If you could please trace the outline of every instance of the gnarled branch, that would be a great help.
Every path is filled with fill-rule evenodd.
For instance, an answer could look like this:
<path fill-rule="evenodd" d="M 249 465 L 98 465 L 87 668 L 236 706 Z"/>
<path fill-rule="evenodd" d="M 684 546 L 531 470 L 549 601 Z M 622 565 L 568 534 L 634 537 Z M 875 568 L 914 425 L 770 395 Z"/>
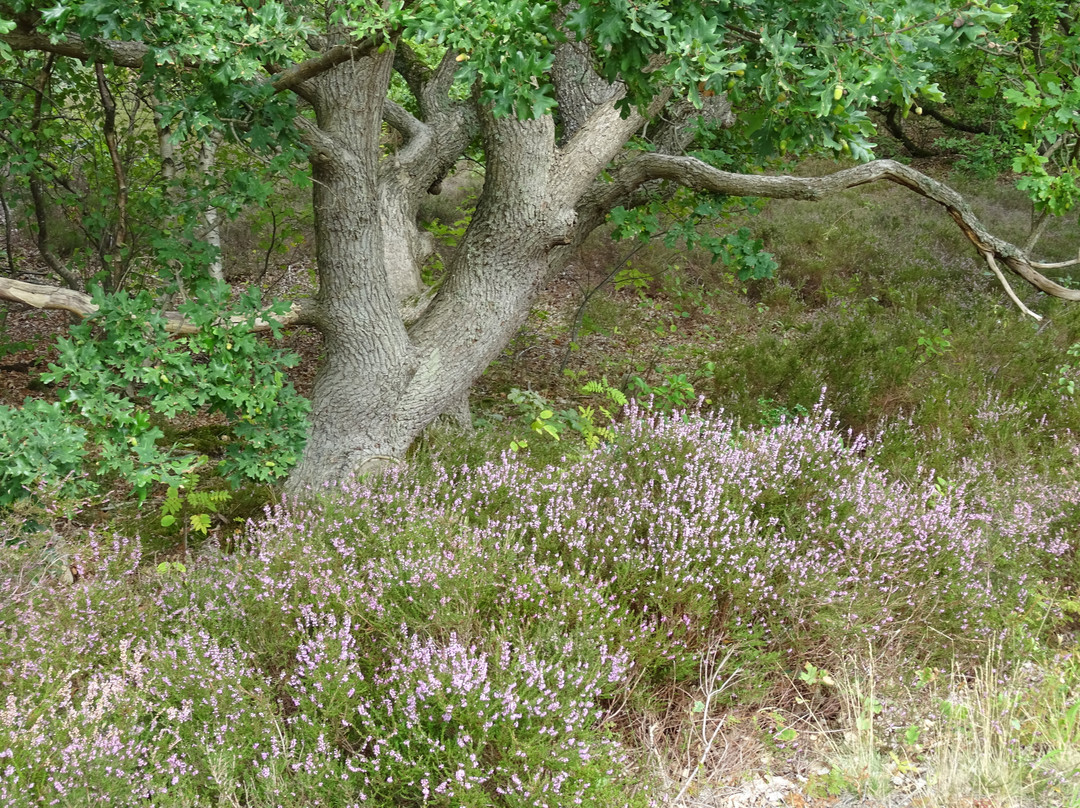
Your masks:
<path fill-rule="evenodd" d="M 151 49 L 144 43 L 140 42 L 102 40 L 84 40 L 79 36 L 72 34 L 56 40 L 48 35 L 32 31 L 16 30 L 0 36 L 0 40 L 16 51 L 35 51 L 73 58 L 86 62 L 92 62 L 107 54 L 114 65 L 131 68 L 141 68 Z"/>
<path fill-rule="evenodd" d="M 129 68 L 141 68 L 153 51 L 150 46 L 142 42 L 95 39 L 85 40 L 73 33 L 56 40 L 49 36 L 35 31 L 16 30 L 0 36 L 0 40 L 16 51 L 34 51 L 64 56 L 86 62 L 98 61 L 107 56 L 113 65 Z M 285 68 L 267 68 L 271 75 L 266 81 L 278 92 L 294 91 L 303 96 L 304 83 L 344 62 L 366 56 L 386 40 L 370 37 L 360 41 L 336 45 L 308 59 Z M 186 68 L 195 68 L 199 66 L 194 60 L 183 63 Z"/>
<path fill-rule="evenodd" d="M 342 44 L 334 46 L 316 56 L 274 73 L 270 82 L 276 92 L 291 90 L 303 95 L 301 88 L 304 83 L 334 67 L 347 61 L 362 58 L 370 54 L 383 40 L 375 38 L 367 38 L 359 42 Z"/>
<path fill-rule="evenodd" d="M 693 157 L 641 152 L 626 159 L 611 173 L 612 182 L 598 184 L 584 201 L 594 209 L 627 197 L 643 184 L 656 180 L 666 180 L 699 190 L 732 196 L 753 197 L 815 201 L 838 192 L 877 181 L 889 181 L 903 186 L 944 207 L 994 272 L 999 262 L 1043 293 L 1069 301 L 1080 301 L 1080 291 L 1066 288 L 1039 273 L 1035 267 L 1045 266 L 1032 261 L 1022 249 L 989 233 L 975 215 L 970 206 L 958 192 L 910 167 L 891 160 L 874 161 L 818 178 L 739 174 L 721 171 Z"/>
<path fill-rule="evenodd" d="M 554 63 L 550 74 L 558 103 L 557 115 L 560 128 L 559 146 L 563 146 L 570 141 L 585 124 L 597 109 L 609 105 L 623 96 L 625 91 L 622 86 L 608 83 L 594 71 L 586 48 L 572 39 L 556 48 Z"/>
<path fill-rule="evenodd" d="M 415 117 L 407 109 L 387 98 L 383 103 L 383 120 L 405 138 L 405 144 L 398 152 L 396 156 L 399 163 L 408 163 L 422 153 L 433 147 L 434 137 L 432 129 L 426 124 Z"/>
<path fill-rule="evenodd" d="M 432 69 L 428 67 L 406 42 L 400 41 L 395 44 L 394 68 L 407 83 L 418 105 L 421 119 L 429 123 L 436 117 L 446 112 L 452 104 L 449 93 L 459 66 L 457 59 L 458 51 L 451 49 L 445 51 L 439 65 Z"/>

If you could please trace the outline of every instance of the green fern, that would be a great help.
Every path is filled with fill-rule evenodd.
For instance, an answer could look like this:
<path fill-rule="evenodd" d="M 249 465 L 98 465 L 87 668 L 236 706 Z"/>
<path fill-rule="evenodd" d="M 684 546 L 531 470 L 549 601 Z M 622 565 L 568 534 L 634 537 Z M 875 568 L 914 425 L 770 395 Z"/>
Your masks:
<path fill-rule="evenodd" d="M 168 528 L 175 524 L 178 516 L 186 507 L 189 511 L 188 528 L 204 536 L 208 534 L 211 524 L 211 514 L 219 512 L 220 508 L 232 498 L 232 494 L 226 490 L 206 490 L 181 493 L 183 488 L 189 486 L 194 487 L 198 482 L 198 475 L 192 474 L 186 480 L 184 485 L 173 486 L 168 489 L 165 500 L 161 507 L 161 526 Z"/>

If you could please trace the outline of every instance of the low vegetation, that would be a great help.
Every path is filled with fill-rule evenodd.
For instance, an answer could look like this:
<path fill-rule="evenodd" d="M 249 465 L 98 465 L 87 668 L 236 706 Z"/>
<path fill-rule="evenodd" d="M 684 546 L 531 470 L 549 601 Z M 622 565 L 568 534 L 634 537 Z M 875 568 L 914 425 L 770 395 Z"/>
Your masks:
<path fill-rule="evenodd" d="M 780 263 L 778 280 L 745 282 L 706 258 L 648 247 L 596 242 L 569 283 L 560 281 L 477 391 L 475 436 L 433 431 L 416 447 L 410 465 L 326 494 L 315 504 L 278 503 L 261 520 L 225 525 L 209 519 L 226 498 L 157 491 L 144 507 L 143 539 L 43 490 L 8 521 L 0 565 L 0 800 L 5 805 L 727 805 L 731 793 L 788 796 L 808 805 L 847 795 L 894 805 L 1076 805 L 1080 799 L 1080 667 L 1077 660 L 1080 413 L 1075 397 L 1080 312 L 1033 295 L 1026 302 L 1050 317 L 1042 325 L 1022 319 L 934 212 L 879 189 L 808 207 L 775 204 L 743 222 Z M 1025 215 L 1013 192 L 989 182 L 965 190 L 1005 224 Z M 185 519 L 185 553 L 160 549 Z"/>

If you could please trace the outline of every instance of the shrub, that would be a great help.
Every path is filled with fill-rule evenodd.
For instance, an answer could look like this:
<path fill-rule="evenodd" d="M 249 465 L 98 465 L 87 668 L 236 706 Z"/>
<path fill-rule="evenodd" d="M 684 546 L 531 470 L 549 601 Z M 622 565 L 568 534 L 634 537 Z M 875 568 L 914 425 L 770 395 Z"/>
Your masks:
<path fill-rule="evenodd" d="M 1077 491 L 1055 489 L 1031 473 L 1023 486 L 985 497 L 962 471 L 948 481 L 929 471 L 906 483 L 893 480 L 874 461 L 875 442 L 836 431 L 823 410 L 767 428 L 740 429 L 727 417 L 648 413 L 632 408 L 601 449 L 540 470 L 510 452 L 476 465 L 399 470 L 328 493 L 322 503 L 279 505 L 230 552 L 213 545 L 186 565 L 142 566 L 138 541 L 93 537 L 71 560 L 73 583 L 0 578 L 0 691 L 0 803 L 33 807 L 67 799 L 129 803 L 133 797 L 160 805 L 270 805 L 443 804 L 448 805 L 645 804 L 649 796 L 624 732 L 657 693 L 696 688 L 700 662 L 721 647 L 739 683 L 712 706 L 754 702 L 782 672 L 833 663 L 872 645 L 916 670 L 929 663 L 966 665 L 1008 625 L 1052 633 L 1061 625 L 1043 608 L 1043 590 L 1064 570 Z"/>
<path fill-rule="evenodd" d="M 141 502 L 156 482 L 176 486 L 207 458 L 166 443 L 160 421 L 186 414 L 218 415 L 227 421 L 231 438 L 216 469 L 236 485 L 245 480 L 273 481 L 281 478 L 296 461 L 305 437 L 307 401 L 297 395 L 281 370 L 299 360 L 273 347 L 251 330 L 255 319 L 264 314 L 257 290 L 230 304 L 223 284 L 202 286 L 197 297 L 180 306 L 181 313 L 200 331 L 177 337 L 166 332 L 165 319 L 149 294 L 94 294 L 99 311 L 71 328 L 69 336 L 59 339 L 58 357 L 42 380 L 60 387 L 58 404 L 27 403 L 22 412 L 1 414 L 12 430 L 0 447 L 0 452 L 24 451 L 24 458 L 12 460 L 0 474 L 0 508 L 40 481 L 57 485 L 70 473 L 92 472 L 94 478 L 118 477 L 132 487 Z"/>
<path fill-rule="evenodd" d="M 41 483 L 50 483 L 60 489 L 55 493 L 65 496 L 75 495 L 84 481 L 78 477 L 86 452 L 87 432 L 69 421 L 59 404 L 27 399 L 20 410 L 0 406 L 0 509 L 9 507 L 16 501 L 31 494 Z"/>

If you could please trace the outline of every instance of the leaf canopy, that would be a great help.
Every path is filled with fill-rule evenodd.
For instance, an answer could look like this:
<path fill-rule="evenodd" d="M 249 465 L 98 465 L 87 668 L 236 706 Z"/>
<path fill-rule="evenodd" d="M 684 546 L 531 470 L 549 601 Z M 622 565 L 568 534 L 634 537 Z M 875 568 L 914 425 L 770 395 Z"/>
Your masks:
<path fill-rule="evenodd" d="M 59 42 L 77 37 L 97 59 L 138 58 L 143 81 L 156 83 L 160 100 L 191 130 L 242 120 L 253 144 L 269 149 L 288 139 L 288 124 L 295 112 L 292 100 L 275 93 L 269 77 L 342 43 L 406 41 L 436 55 L 446 48 L 458 53 L 458 81 L 501 114 L 536 118 L 557 111 L 557 100 L 550 76 L 556 48 L 570 40 L 586 51 L 599 76 L 624 88 L 623 111 L 643 107 L 667 89 L 700 105 L 702 97 L 727 92 L 740 116 L 742 144 L 760 154 L 826 148 L 868 158 L 872 131 L 865 109 L 885 98 L 907 109 L 921 99 L 941 100 L 932 77 L 935 57 L 955 43 L 977 40 L 1008 16 L 1009 9 L 996 4 L 908 1 L 888 5 L 837 0 L 808 4 L 774 0 L 584 0 L 458 0 L 374 1 L 226 4 L 210 0 L 171 0 L 133 3 L 116 0 L 9 0 L 0 4 L 0 31 L 16 23 Z"/>

